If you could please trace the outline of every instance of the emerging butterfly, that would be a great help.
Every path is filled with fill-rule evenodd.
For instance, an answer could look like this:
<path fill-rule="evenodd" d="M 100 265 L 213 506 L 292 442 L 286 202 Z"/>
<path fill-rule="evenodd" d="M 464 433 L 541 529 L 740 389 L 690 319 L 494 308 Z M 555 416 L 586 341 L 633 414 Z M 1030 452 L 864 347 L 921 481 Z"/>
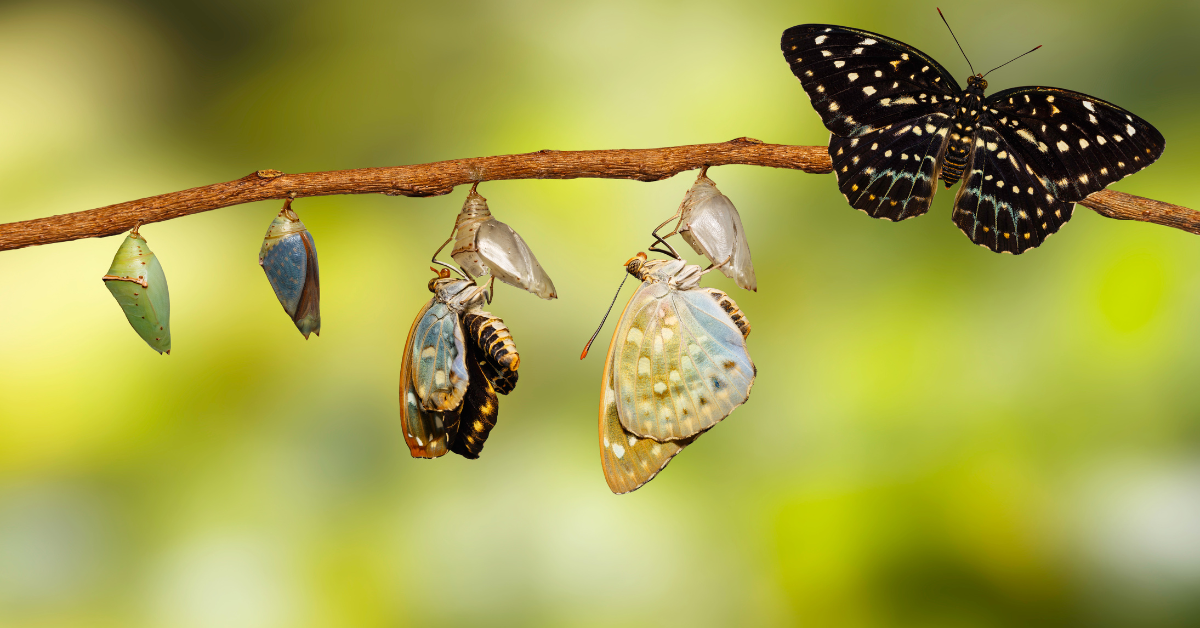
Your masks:
<path fill-rule="evenodd" d="M 507 394 L 514 389 L 518 378 L 519 357 L 509 331 L 501 319 L 480 309 L 488 295 L 485 288 L 465 279 L 451 278 L 449 269 L 442 269 L 427 285 L 435 295 L 419 312 L 410 330 L 401 363 L 400 386 L 400 406 L 405 438 L 413 458 L 437 458 L 449 450 L 471 459 L 478 458 L 485 441 L 496 422 L 498 410 L 497 394 Z"/>
<path fill-rule="evenodd" d="M 985 98 L 985 74 L 972 74 L 964 91 L 939 63 L 915 48 L 876 33 L 835 25 L 807 24 L 786 29 L 781 42 L 783 53 L 831 135 L 829 147 L 840 189 L 851 205 L 871 216 L 896 221 L 923 214 L 929 209 L 939 177 L 948 188 L 961 179 L 965 180 L 954 201 L 953 221 L 973 242 L 997 252 L 1019 254 L 1039 245 L 1071 218 L 1074 203 L 1155 161 L 1164 152 L 1165 140 L 1153 126 L 1124 109 L 1089 95 L 1057 88 L 1034 86 L 1011 88 Z"/>
<path fill-rule="evenodd" d="M 602 468 L 610 488 L 616 495 L 633 491 L 652 479 L 680 451 L 746 401 L 757 372 L 744 344 L 751 327 L 735 303 L 723 291 L 698 286 L 703 271 L 681 259 L 649 260 L 643 252 L 626 262 L 627 273 L 643 281 L 622 313 L 610 345 L 602 377 L 599 429 Z"/>

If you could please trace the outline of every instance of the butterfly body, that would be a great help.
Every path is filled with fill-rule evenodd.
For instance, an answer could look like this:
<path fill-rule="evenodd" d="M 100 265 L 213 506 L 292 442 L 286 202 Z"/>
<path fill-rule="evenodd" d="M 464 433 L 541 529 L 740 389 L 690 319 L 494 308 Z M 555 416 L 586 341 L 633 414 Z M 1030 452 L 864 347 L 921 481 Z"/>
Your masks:
<path fill-rule="evenodd" d="M 495 425 L 498 407 L 497 393 L 506 394 L 516 386 L 519 359 L 511 335 L 501 319 L 481 309 L 487 294 L 483 288 L 467 280 L 451 278 L 447 275 L 430 280 L 429 288 L 435 295 L 419 312 L 411 327 L 402 358 L 400 380 L 400 405 L 405 438 L 413 458 L 437 458 L 452 450 L 468 458 L 477 458 L 490 431 Z"/>
<path fill-rule="evenodd" d="M 701 269 L 682 260 L 647 260 L 641 255 L 627 262 L 627 272 L 642 281 L 622 313 L 609 348 L 602 379 L 599 425 L 602 466 L 610 488 L 617 494 L 632 491 L 651 480 L 676 454 L 747 400 L 756 372 L 744 342 L 750 326 L 730 297 L 720 290 L 699 287 Z"/>
<path fill-rule="evenodd" d="M 784 55 L 831 135 L 829 149 L 840 190 L 852 206 L 874 217 L 897 221 L 924 214 L 930 207 L 939 178 L 949 187 L 963 181 L 954 203 L 953 221 L 972 241 L 994 251 L 1018 254 L 1037 246 L 1070 219 L 1074 203 L 1157 160 L 1166 145 L 1160 133 L 1146 121 L 1113 104 L 1082 93 L 1050 87 L 1018 87 L 986 96 L 987 81 L 980 75 L 969 76 L 965 91 L 940 64 L 914 47 L 875 33 L 841 26 L 812 24 L 787 29 L 781 43 Z"/>
<path fill-rule="evenodd" d="M 955 98 L 956 112 L 951 121 L 951 129 L 948 135 L 940 177 L 944 182 L 947 189 L 960 180 L 969 160 L 975 137 L 973 132 L 978 125 L 984 102 L 984 90 L 987 84 L 981 76 L 973 76 L 968 78 L 968 87 L 961 96 Z"/>

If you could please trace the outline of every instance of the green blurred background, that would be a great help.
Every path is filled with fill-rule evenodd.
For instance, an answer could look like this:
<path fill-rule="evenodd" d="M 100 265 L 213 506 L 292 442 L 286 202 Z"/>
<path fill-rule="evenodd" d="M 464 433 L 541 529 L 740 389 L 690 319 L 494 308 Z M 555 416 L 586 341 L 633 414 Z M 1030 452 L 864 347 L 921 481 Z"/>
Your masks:
<path fill-rule="evenodd" d="M 296 202 L 321 251 L 323 335 L 305 342 L 281 310 L 255 258 L 278 201 L 241 206 L 143 227 L 171 282 L 174 353 L 160 358 L 135 335 L 100 280 L 121 238 L 88 240 L 0 253 L 0 626 L 166 626 L 182 628 L 451 625 L 640 626 L 1180 626 L 1200 623 L 1200 385 L 1200 240 L 1171 228 L 1106 220 L 1085 209 L 1043 247 L 1017 258 L 974 247 L 948 220 L 952 194 L 940 193 L 929 217 L 892 225 L 847 208 L 831 177 L 731 165 L 709 173 L 743 213 L 761 289 L 747 294 L 714 273 L 708 283 L 730 291 L 755 326 L 748 345 L 760 372 L 751 400 L 634 495 L 611 496 L 599 469 L 595 411 L 603 354 L 576 359 L 647 231 L 675 209 L 694 174 L 650 184 L 627 181 L 510 181 L 482 185 L 495 214 L 522 232 L 554 279 L 561 299 L 548 303 L 504 285 L 492 309 L 509 323 L 522 354 L 522 376 L 481 459 L 410 460 L 397 421 L 398 358 L 413 316 L 427 299 L 428 256 L 447 234 L 467 190 L 439 198 L 329 197 Z M 781 31 L 800 22 L 832 22 L 878 31 L 920 47 L 964 79 L 968 71 L 932 6 L 882 2 L 442 2 L 80 2 L 0 2 L 0 222 L 50 216 L 230 179 L 267 167 L 293 172 L 405 164 L 534 150 L 654 147 L 753 137 L 773 143 L 822 144 L 828 137 L 777 48 Z M 1164 158 L 1114 188 L 1197 208 L 1198 2 L 1018 2 L 941 5 L 978 68 L 990 68 L 1040 43 L 1045 49 L 989 77 L 994 90 L 1033 83 L 1081 90 L 1137 111 L 1169 138 Z"/>

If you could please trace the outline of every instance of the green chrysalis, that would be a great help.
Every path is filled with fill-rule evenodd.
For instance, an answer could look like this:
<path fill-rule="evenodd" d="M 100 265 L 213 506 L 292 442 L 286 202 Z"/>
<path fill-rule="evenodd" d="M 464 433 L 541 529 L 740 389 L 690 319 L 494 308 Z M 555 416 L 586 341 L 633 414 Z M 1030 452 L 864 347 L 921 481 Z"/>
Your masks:
<path fill-rule="evenodd" d="M 121 307 L 132 327 L 152 348 L 160 353 L 170 353 L 171 343 L 169 320 L 170 310 L 168 287 L 161 265 L 135 227 L 121 244 L 106 275 L 101 279 Z"/>

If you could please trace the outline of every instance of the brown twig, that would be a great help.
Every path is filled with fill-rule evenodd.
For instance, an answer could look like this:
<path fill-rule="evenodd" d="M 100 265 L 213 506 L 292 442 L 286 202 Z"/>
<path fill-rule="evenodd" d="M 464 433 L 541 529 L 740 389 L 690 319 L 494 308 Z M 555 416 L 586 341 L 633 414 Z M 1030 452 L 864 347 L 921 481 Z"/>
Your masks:
<path fill-rule="evenodd" d="M 262 170 L 234 181 L 219 183 L 74 213 L 0 225 L 0 251 L 85 238 L 119 234 L 139 224 L 149 224 L 224 207 L 263 200 L 329 195 L 374 193 L 420 197 L 448 194 L 457 186 L 487 180 L 601 178 L 655 181 L 701 167 L 736 164 L 795 169 L 818 174 L 831 173 L 832 166 L 826 147 L 767 144 L 748 138 L 738 138 L 730 142 L 649 149 L 574 151 L 545 150 L 534 153 L 453 160 L 417 165 L 296 174 L 287 174 L 274 170 Z M 1183 207 L 1103 189 L 1080 203 L 1110 218 L 1150 222 L 1200 234 L 1200 213 Z"/>

